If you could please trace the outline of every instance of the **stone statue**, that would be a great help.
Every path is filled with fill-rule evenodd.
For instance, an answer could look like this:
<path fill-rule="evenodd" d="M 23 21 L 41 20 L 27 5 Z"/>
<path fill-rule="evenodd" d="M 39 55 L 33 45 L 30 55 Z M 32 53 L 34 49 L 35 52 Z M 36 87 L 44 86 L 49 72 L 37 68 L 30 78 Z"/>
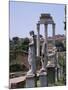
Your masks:
<path fill-rule="evenodd" d="M 46 66 L 47 62 L 46 63 L 47 59 L 46 61 L 47 57 L 47 45 L 45 41 L 43 41 L 41 53 L 41 60 L 42 66 L 41 71 L 45 71 Z"/>
<path fill-rule="evenodd" d="M 35 64 L 36 59 L 35 48 L 34 36 L 33 38 L 34 34 L 34 32 L 32 30 L 30 33 L 31 39 L 30 37 L 29 49 L 28 56 L 28 60 L 30 67 L 28 73 L 27 71 L 27 75 L 30 75 L 35 74 L 36 68 L 36 62 Z"/>

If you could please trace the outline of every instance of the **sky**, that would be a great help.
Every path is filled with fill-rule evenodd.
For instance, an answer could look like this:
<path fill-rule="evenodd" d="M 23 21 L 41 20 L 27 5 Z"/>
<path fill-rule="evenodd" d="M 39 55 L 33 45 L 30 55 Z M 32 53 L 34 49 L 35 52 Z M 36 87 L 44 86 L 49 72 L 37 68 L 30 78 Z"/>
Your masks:
<path fill-rule="evenodd" d="M 62 4 L 53 4 L 39 3 L 24 2 L 22 1 L 10 1 L 9 6 L 9 17 L 10 21 L 9 19 L 10 33 L 10 38 L 14 37 L 16 36 L 21 38 L 25 37 L 29 37 L 29 32 L 33 30 L 35 33 L 36 35 L 37 33 L 37 26 L 36 24 L 38 23 L 40 15 L 42 14 L 40 13 L 50 13 L 53 18 L 53 19 L 56 24 L 55 33 L 58 34 L 64 34 L 64 22 L 63 24 L 65 15 L 64 9 L 64 5 Z M 48 36 L 51 36 L 52 34 L 52 25 L 48 25 Z M 40 25 L 40 34 L 44 35 L 44 26 L 42 25 Z"/>

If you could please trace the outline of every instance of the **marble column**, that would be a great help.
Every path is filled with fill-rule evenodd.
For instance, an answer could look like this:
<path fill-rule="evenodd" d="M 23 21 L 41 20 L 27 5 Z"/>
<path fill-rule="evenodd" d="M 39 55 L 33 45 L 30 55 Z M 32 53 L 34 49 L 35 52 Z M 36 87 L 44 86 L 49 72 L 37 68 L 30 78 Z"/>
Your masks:
<path fill-rule="evenodd" d="M 47 61 L 48 57 L 47 59 L 48 47 L 48 35 L 47 28 L 48 24 L 46 24 L 44 25 L 45 29 L 45 40 L 44 43 L 45 43 L 44 47 L 45 45 L 44 50 L 44 58 L 45 68 L 47 64 L 48 59 Z"/>
<path fill-rule="evenodd" d="M 37 55 L 39 58 L 40 54 L 40 24 L 38 22 L 37 27 Z"/>
<path fill-rule="evenodd" d="M 53 46 L 55 46 L 55 23 L 52 24 L 53 32 Z"/>
<path fill-rule="evenodd" d="M 44 35 L 45 33 L 45 43 L 48 44 L 48 40 L 47 37 L 48 39 L 48 35 L 47 28 L 48 24 L 44 24 L 45 30 Z"/>

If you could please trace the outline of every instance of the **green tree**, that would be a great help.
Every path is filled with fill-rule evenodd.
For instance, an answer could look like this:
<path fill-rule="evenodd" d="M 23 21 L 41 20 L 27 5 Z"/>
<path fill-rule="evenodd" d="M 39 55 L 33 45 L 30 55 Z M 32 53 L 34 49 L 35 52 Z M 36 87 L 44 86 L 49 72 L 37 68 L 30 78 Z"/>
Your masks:
<path fill-rule="evenodd" d="M 57 41 L 55 42 L 55 46 L 56 46 L 58 51 L 64 51 L 65 50 L 64 45 L 61 41 Z"/>
<path fill-rule="evenodd" d="M 29 39 L 27 38 L 26 37 L 22 43 L 21 48 L 22 46 L 22 50 L 28 51 L 29 43 Z"/>

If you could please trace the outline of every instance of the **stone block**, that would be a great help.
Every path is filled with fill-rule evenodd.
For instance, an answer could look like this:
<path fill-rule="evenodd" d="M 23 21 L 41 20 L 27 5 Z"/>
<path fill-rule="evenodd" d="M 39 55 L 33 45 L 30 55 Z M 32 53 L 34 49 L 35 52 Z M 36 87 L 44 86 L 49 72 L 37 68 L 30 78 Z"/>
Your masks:
<path fill-rule="evenodd" d="M 27 75 L 26 78 L 26 88 L 31 88 L 35 87 L 35 75 Z"/>
<path fill-rule="evenodd" d="M 47 79 L 47 73 L 45 72 L 43 72 L 39 74 L 40 86 L 41 87 L 47 87 L 48 86 Z"/>

